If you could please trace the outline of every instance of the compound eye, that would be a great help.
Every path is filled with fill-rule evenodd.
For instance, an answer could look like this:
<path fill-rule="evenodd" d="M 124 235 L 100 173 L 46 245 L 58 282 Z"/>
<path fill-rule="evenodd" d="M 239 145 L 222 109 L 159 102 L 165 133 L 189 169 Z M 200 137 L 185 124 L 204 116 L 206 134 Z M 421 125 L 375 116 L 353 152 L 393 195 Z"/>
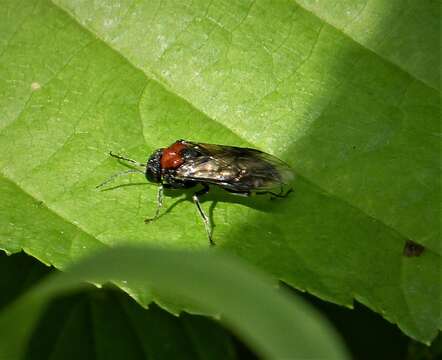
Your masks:
<path fill-rule="evenodd" d="M 158 149 L 151 155 L 147 163 L 146 171 L 145 174 L 147 179 L 151 182 L 160 182 L 161 180 L 161 168 L 160 163 L 162 155 L 163 149 Z"/>

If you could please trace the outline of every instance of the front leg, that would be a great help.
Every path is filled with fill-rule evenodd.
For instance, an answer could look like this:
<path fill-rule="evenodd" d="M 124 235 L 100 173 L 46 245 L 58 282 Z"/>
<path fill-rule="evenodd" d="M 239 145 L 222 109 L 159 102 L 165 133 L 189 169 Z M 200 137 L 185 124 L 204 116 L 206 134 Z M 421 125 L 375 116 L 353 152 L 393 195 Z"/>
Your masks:
<path fill-rule="evenodd" d="M 148 223 L 155 220 L 159 217 L 160 211 L 163 205 L 163 184 L 160 184 L 158 188 L 157 197 L 157 207 L 155 213 L 153 217 L 147 218 L 143 221 L 146 223 Z"/>
<path fill-rule="evenodd" d="M 205 228 L 210 245 L 215 245 L 215 244 L 212 239 L 212 226 L 209 218 L 205 213 L 202 208 L 199 200 L 199 196 L 201 196 L 207 194 L 209 190 L 209 186 L 205 184 L 203 184 L 203 189 L 202 189 L 198 191 L 193 194 L 192 198 L 194 202 L 197 207 L 199 214 L 203 221 L 205 226 Z"/>

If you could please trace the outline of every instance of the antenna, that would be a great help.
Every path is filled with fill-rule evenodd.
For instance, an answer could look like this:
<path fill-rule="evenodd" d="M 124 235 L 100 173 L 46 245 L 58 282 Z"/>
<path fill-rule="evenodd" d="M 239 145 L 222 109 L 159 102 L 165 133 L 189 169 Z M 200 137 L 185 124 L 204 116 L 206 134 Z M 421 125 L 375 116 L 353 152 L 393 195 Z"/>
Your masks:
<path fill-rule="evenodd" d="M 110 150 L 109 155 L 111 156 L 120 160 L 121 160 L 125 161 L 130 162 L 136 165 L 136 166 L 145 167 L 147 166 L 147 164 L 141 163 L 129 158 L 124 157 L 120 155 L 114 154 Z"/>
<path fill-rule="evenodd" d="M 133 173 L 140 173 L 144 175 L 144 171 L 142 171 L 138 169 L 129 169 L 131 170 L 126 170 L 115 174 L 111 176 L 103 182 L 97 186 L 96 187 L 97 189 L 102 187 L 110 182 L 114 180 L 118 177 L 127 175 Z M 119 155 L 115 154 L 111 152 L 110 150 L 109 155 L 120 160 L 126 161 L 131 163 L 137 166 L 142 167 L 146 169 L 147 164 L 141 163 L 129 158 Z"/>
<path fill-rule="evenodd" d="M 131 173 L 139 173 L 144 174 L 143 172 L 137 169 L 132 169 L 124 171 L 115 174 L 111 176 L 103 182 L 97 186 L 96 187 L 97 189 L 100 188 L 105 185 L 114 180 L 118 177 L 130 174 Z"/>

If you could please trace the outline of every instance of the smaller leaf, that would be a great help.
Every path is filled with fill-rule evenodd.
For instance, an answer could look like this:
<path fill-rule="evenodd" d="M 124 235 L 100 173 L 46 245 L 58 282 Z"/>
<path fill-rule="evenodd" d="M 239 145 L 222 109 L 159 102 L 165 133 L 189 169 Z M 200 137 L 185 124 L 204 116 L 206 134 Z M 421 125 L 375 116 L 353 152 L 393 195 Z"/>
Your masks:
<path fill-rule="evenodd" d="M 189 301 L 213 313 L 221 313 L 223 321 L 258 353 L 267 358 L 303 358 L 307 357 L 335 359 L 347 358 L 346 352 L 334 330 L 313 310 L 300 299 L 290 295 L 282 290 L 275 289 L 265 277 L 237 260 L 216 251 L 192 252 L 163 250 L 150 248 L 134 248 L 125 247 L 106 250 L 76 264 L 67 273 L 58 273 L 48 277 L 0 314 L 0 329 L 9 329 L 0 335 L 0 358 L 16 359 L 21 356 L 26 341 L 43 307 L 55 295 L 78 288 L 84 280 L 99 282 L 114 280 L 133 282 L 146 281 L 157 290 Z"/>

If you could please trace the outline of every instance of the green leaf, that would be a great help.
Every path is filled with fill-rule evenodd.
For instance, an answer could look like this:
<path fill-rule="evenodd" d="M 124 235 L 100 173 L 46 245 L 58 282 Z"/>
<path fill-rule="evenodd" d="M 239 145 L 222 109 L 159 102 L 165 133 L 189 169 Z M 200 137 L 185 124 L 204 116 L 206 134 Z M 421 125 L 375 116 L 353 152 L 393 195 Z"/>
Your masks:
<path fill-rule="evenodd" d="M 142 220 L 155 211 L 155 187 L 146 185 L 141 175 L 122 179 L 115 185 L 133 183 L 139 186 L 117 186 L 110 191 L 97 192 L 94 187 L 112 174 L 126 168 L 106 155 L 112 149 L 144 162 L 153 150 L 183 138 L 197 141 L 258 147 L 291 163 L 298 175 L 293 195 L 283 201 L 273 201 L 263 198 L 243 199 L 219 192 L 208 196 L 203 208 L 212 213 L 216 245 L 241 257 L 291 285 L 338 304 L 350 306 L 355 298 L 397 325 L 409 336 L 427 343 L 441 330 L 440 167 L 440 95 L 436 85 L 439 74 L 434 35 L 437 31 L 430 2 L 420 2 L 418 14 L 428 14 L 415 24 L 425 24 L 418 34 L 431 34 L 414 41 L 406 27 L 409 16 L 396 15 L 396 11 L 386 12 L 381 24 L 395 24 L 394 32 L 382 46 L 368 38 L 370 33 L 385 33 L 385 25 L 378 28 L 381 15 L 362 16 L 344 31 L 345 22 L 321 4 L 306 10 L 292 1 L 206 1 L 59 2 L 5 1 L 1 8 L 0 73 L 0 149 L 4 155 L 0 160 L 0 248 L 12 253 L 23 250 L 48 264 L 62 269 L 73 261 L 102 248 L 128 242 L 132 244 L 153 244 L 168 248 L 198 249 L 208 247 L 203 227 L 187 194 L 168 192 L 166 199 L 167 212 L 157 221 L 146 226 Z M 153 292 L 149 287 L 118 284 L 142 304 L 155 300 L 176 312 L 187 306 L 184 300 Z M 404 247 L 409 239 L 426 247 L 420 257 L 404 257 Z M 342 1 L 334 1 L 338 14 L 348 5 Z M 409 58 L 408 49 L 420 49 Z"/>
<path fill-rule="evenodd" d="M 237 359 L 234 344 L 230 335 L 215 321 L 196 315 L 182 314 L 178 318 L 152 304 L 148 309 L 143 309 L 125 294 L 113 288 L 97 289 L 90 285 L 86 290 L 72 295 L 60 297 L 50 302 L 35 326 L 27 347 L 22 346 L 25 359 L 77 359 L 81 358 L 112 359 L 136 359 L 147 358 L 170 359 L 174 358 L 187 359 L 203 358 L 218 359 Z M 51 273 L 51 269 L 32 258 L 21 253 L 9 256 L 0 253 L 0 290 L 0 312 L 15 299 L 22 295 L 42 277 Z"/>
<path fill-rule="evenodd" d="M 414 78 L 439 91 L 441 86 L 440 79 L 441 68 L 440 55 L 436 50 L 440 45 L 440 34 L 437 30 L 440 25 L 440 5 L 435 1 L 427 1 L 423 2 L 418 0 L 409 1 L 405 6 L 401 0 L 381 1 L 327 1 L 315 2 L 304 0 L 297 0 L 298 4 L 341 31 L 355 41 L 374 52 L 380 57 L 397 66 L 409 74 Z"/>
<path fill-rule="evenodd" d="M 122 247 L 106 250 L 76 264 L 67 273 L 58 273 L 46 279 L 14 303 L 0 314 L 0 329 L 11 329 L 0 337 L 0 358 L 19 359 L 30 331 L 43 305 L 55 295 L 78 288 L 85 279 L 103 282 L 109 279 L 133 282 L 147 282 L 159 290 L 179 297 L 183 297 L 209 311 L 222 314 L 222 319 L 258 353 L 270 359 L 295 358 L 313 358 L 346 359 L 347 355 L 335 332 L 324 319 L 302 300 L 282 290 L 277 290 L 266 277 L 232 257 L 215 251 L 190 252 L 173 250 L 164 250 L 142 247 Z M 96 321 L 96 334 L 95 339 L 99 354 L 105 358 L 118 358 L 127 353 L 134 359 L 136 350 L 128 341 L 122 341 L 120 349 L 108 341 L 116 337 L 130 337 L 122 332 L 122 324 L 117 324 L 113 327 L 108 327 L 101 321 Z M 94 316 L 99 317 L 106 312 L 107 304 L 99 304 L 92 309 Z M 202 349 L 203 354 L 209 354 L 206 350 Z M 204 347 L 208 345 L 200 342 Z"/>

